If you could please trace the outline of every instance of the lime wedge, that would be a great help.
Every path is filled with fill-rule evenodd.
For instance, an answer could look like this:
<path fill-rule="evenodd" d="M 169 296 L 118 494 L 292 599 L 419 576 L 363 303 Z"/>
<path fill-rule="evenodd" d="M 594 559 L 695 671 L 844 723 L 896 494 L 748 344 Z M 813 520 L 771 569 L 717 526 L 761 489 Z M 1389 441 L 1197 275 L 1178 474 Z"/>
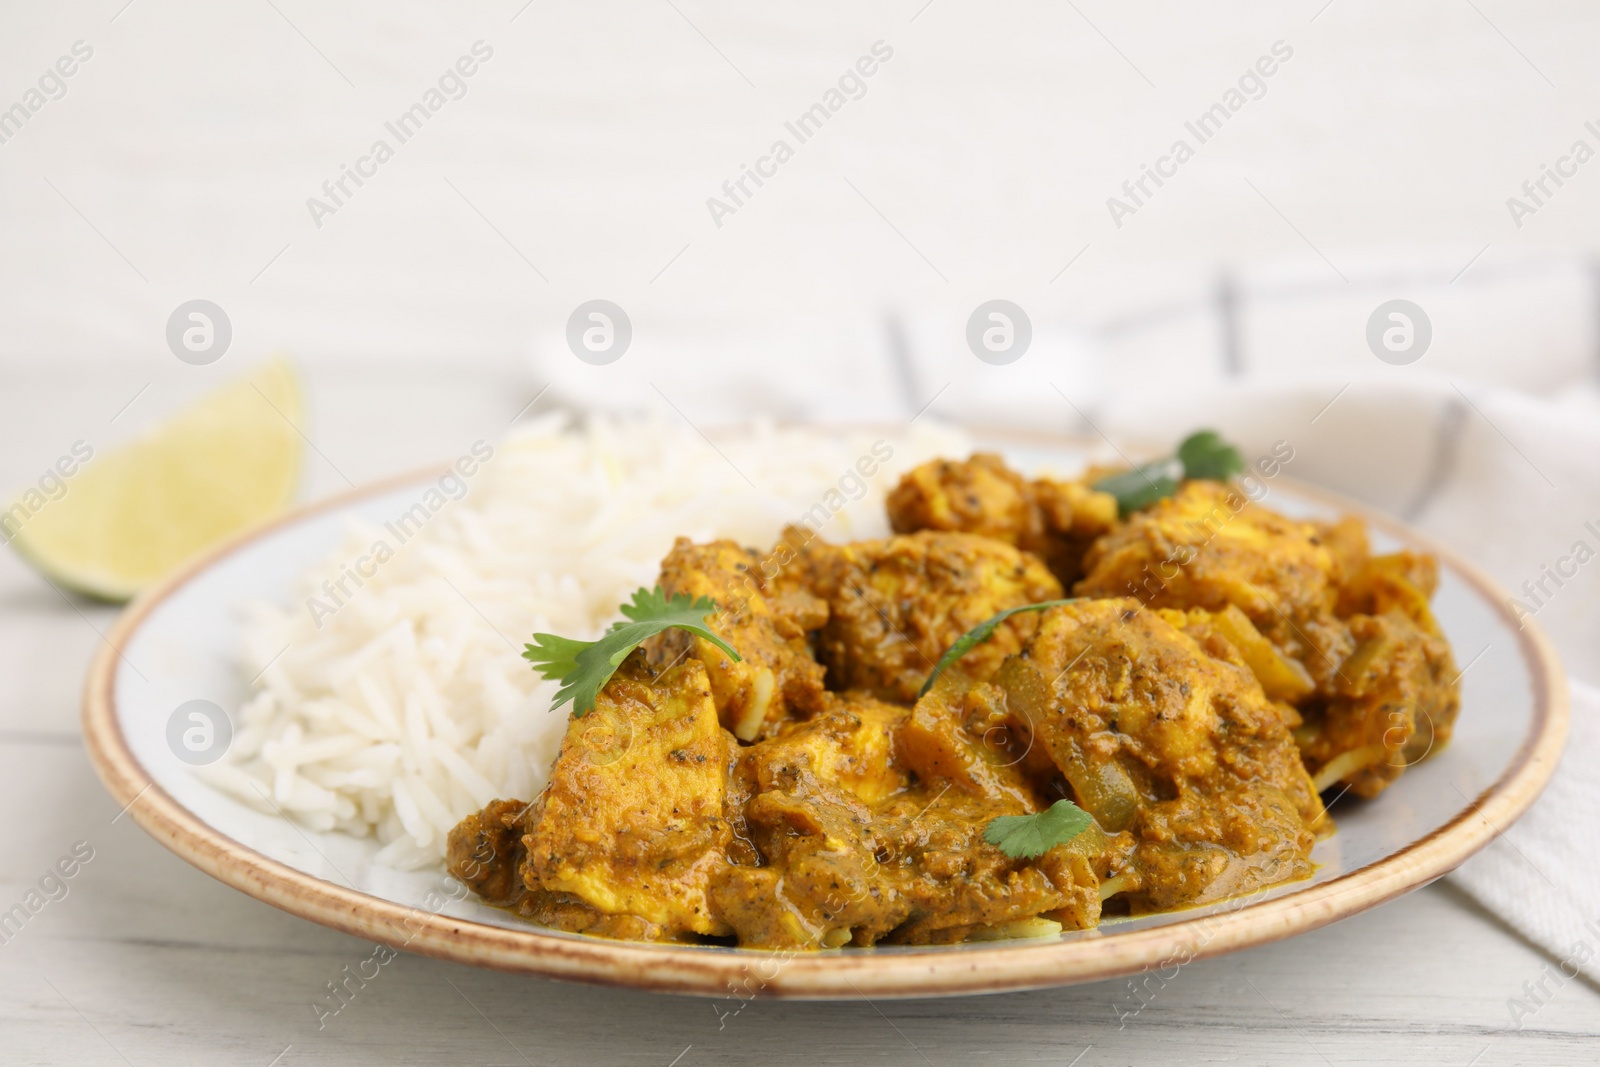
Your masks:
<path fill-rule="evenodd" d="M 68 477 L 53 498 L 31 489 L 0 512 L 0 533 L 37 569 L 61 585 L 105 600 L 124 601 L 211 545 L 284 511 L 296 491 L 302 459 L 302 390 L 291 362 L 274 358 L 247 378 L 216 390 L 131 444 L 116 450 L 97 451 Z"/>

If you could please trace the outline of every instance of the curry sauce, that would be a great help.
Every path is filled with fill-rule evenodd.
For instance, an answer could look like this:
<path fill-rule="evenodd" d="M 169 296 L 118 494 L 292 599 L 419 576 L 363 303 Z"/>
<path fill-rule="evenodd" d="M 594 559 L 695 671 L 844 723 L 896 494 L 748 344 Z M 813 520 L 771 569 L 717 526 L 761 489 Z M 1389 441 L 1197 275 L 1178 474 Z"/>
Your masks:
<path fill-rule="evenodd" d="M 1104 913 L 1133 914 L 1199 905 L 1310 876 L 1313 844 L 1334 829 L 1319 794 L 1334 787 L 1370 798 L 1448 739 L 1460 701 L 1451 651 L 1429 610 L 1437 564 L 1420 555 L 1371 556 L 1362 524 L 1296 521 L 1249 502 L 1225 482 L 1187 481 L 1173 497 L 1121 519 L 1114 499 L 1084 483 L 1025 479 L 992 455 L 933 462 L 908 473 L 888 499 L 893 537 L 834 545 L 792 528 L 765 554 L 729 541 L 676 544 L 661 565 L 661 588 L 717 601 L 714 629 L 739 655 L 684 631 L 665 632 L 630 654 L 585 716 L 573 717 L 543 793 L 532 801 L 502 800 L 460 822 L 450 836 L 448 867 L 485 900 L 557 929 L 617 938 L 725 943 L 788 950 L 950 942 L 1094 928 Z M 996 817 L 1037 814 L 1064 797 L 1093 817 L 1088 829 L 1032 858 L 1012 858 L 984 835 Z M 1001 611 L 1074 595 L 1077 600 L 1010 618 L 923 691 L 942 654 L 968 630 Z"/>

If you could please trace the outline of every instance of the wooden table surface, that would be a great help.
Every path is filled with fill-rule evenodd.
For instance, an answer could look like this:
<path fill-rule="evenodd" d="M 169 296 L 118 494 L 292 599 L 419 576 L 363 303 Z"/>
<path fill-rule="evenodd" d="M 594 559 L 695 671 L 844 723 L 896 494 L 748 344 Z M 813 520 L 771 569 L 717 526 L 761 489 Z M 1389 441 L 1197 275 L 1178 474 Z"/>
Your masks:
<path fill-rule="evenodd" d="M 0 559 L 0 911 L 19 901 L 59 858 L 84 841 L 94 857 L 0 952 L 0 1064 L 319 1064 L 630 1064 L 689 1067 L 702 1064 L 1133 1064 L 1137 1063 L 1563 1065 L 1594 1062 L 1600 1045 L 1600 992 L 1580 982 L 1550 982 L 1546 959 L 1446 882 L 1292 941 L 1186 966 L 1169 980 L 1148 982 L 1140 999 L 1125 980 L 1023 994 L 911 1002 L 751 1003 L 731 1015 L 732 1005 L 512 977 L 402 954 L 321 1027 L 312 1005 L 342 971 L 369 956 L 372 945 L 276 911 L 212 880 L 164 850 L 117 810 L 96 779 L 79 740 L 78 692 L 86 666 L 116 611 L 61 596 L 6 551 Z M 395 373 L 376 391 L 370 376 L 311 373 L 320 458 L 309 457 L 309 497 L 456 452 L 459 442 L 502 430 L 537 387 L 510 368 L 502 374 Z M 147 418 L 171 408 L 191 386 L 164 370 L 135 367 L 91 375 L 81 368 L 7 369 L 0 397 L 0 484 L 20 487 L 79 437 L 108 442 L 137 428 L 138 418 L 108 420 L 151 380 L 135 409 Z M 1506 1002 L 1543 978 L 1550 997 L 1515 1030 Z"/>

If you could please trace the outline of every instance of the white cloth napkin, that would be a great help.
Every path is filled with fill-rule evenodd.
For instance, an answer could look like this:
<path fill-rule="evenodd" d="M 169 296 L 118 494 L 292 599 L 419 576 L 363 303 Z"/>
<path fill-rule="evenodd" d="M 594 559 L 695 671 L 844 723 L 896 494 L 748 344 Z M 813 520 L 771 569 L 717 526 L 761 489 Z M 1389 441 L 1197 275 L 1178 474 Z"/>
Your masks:
<path fill-rule="evenodd" d="M 1572 722 L 1567 747 L 1555 777 L 1533 808 L 1501 837 L 1450 876 L 1453 882 L 1552 956 L 1560 976 L 1550 976 L 1557 987 L 1580 971 L 1593 981 L 1600 981 L 1600 856 L 1595 849 L 1597 827 L 1595 798 L 1600 787 L 1600 689 L 1578 682 L 1572 686 Z M 1537 992 L 1517 997 L 1523 1012 L 1531 1014 L 1554 988 L 1546 983 L 1544 997 Z"/>
<path fill-rule="evenodd" d="M 972 425 L 1044 428 L 1097 435 L 1119 450 L 1169 446 L 1173 437 L 1200 424 L 1215 427 L 1254 456 L 1285 440 L 1296 450 L 1289 472 L 1402 516 L 1477 562 L 1536 613 L 1575 679 L 1600 683 L 1600 559 L 1536 602 L 1522 593 L 1583 540 L 1600 551 L 1600 392 L 1597 388 L 1596 268 L 1584 260 L 1536 259 L 1480 272 L 1460 272 L 1458 256 L 1446 263 L 1384 256 L 1340 282 L 1315 262 L 1239 270 L 1194 282 L 1187 296 L 1166 293 L 1157 304 L 1094 317 L 1036 316 L 1032 346 L 1019 360 L 1001 367 L 977 360 L 965 344 L 965 309 L 838 319 L 832 336 L 731 337 L 678 345 L 644 342 L 627 376 L 577 362 L 554 337 L 538 348 L 537 370 L 560 400 L 581 408 L 672 407 L 695 423 L 738 421 L 755 413 L 816 419 L 907 418 L 924 412 Z M 1600 690 L 1573 685 L 1574 720 L 1567 750 L 1552 786 L 1527 816 L 1453 876 L 1455 883 L 1560 962 L 1600 982 L 1600 743 Z M 1380 304 L 1397 297 L 1415 302 L 1431 319 L 1432 344 L 1418 361 L 1398 366 L 1380 360 L 1367 342 L 1367 321 Z"/>

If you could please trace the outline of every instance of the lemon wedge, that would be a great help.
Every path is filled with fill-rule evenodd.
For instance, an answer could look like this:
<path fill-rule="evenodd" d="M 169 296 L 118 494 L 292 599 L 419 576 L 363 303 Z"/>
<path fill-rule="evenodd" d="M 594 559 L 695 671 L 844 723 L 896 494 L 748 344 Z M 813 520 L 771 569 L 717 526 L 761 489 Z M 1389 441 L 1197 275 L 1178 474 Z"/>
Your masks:
<path fill-rule="evenodd" d="M 130 445 L 103 453 L 81 444 L 74 454 L 85 463 L 50 487 L 65 484 L 52 497 L 31 489 L 0 512 L 0 533 L 36 568 L 61 585 L 105 600 L 124 601 L 211 545 L 282 512 L 292 500 L 299 480 L 304 443 L 297 427 L 303 418 L 302 388 L 291 362 L 274 358 L 246 378 L 212 392 Z"/>

